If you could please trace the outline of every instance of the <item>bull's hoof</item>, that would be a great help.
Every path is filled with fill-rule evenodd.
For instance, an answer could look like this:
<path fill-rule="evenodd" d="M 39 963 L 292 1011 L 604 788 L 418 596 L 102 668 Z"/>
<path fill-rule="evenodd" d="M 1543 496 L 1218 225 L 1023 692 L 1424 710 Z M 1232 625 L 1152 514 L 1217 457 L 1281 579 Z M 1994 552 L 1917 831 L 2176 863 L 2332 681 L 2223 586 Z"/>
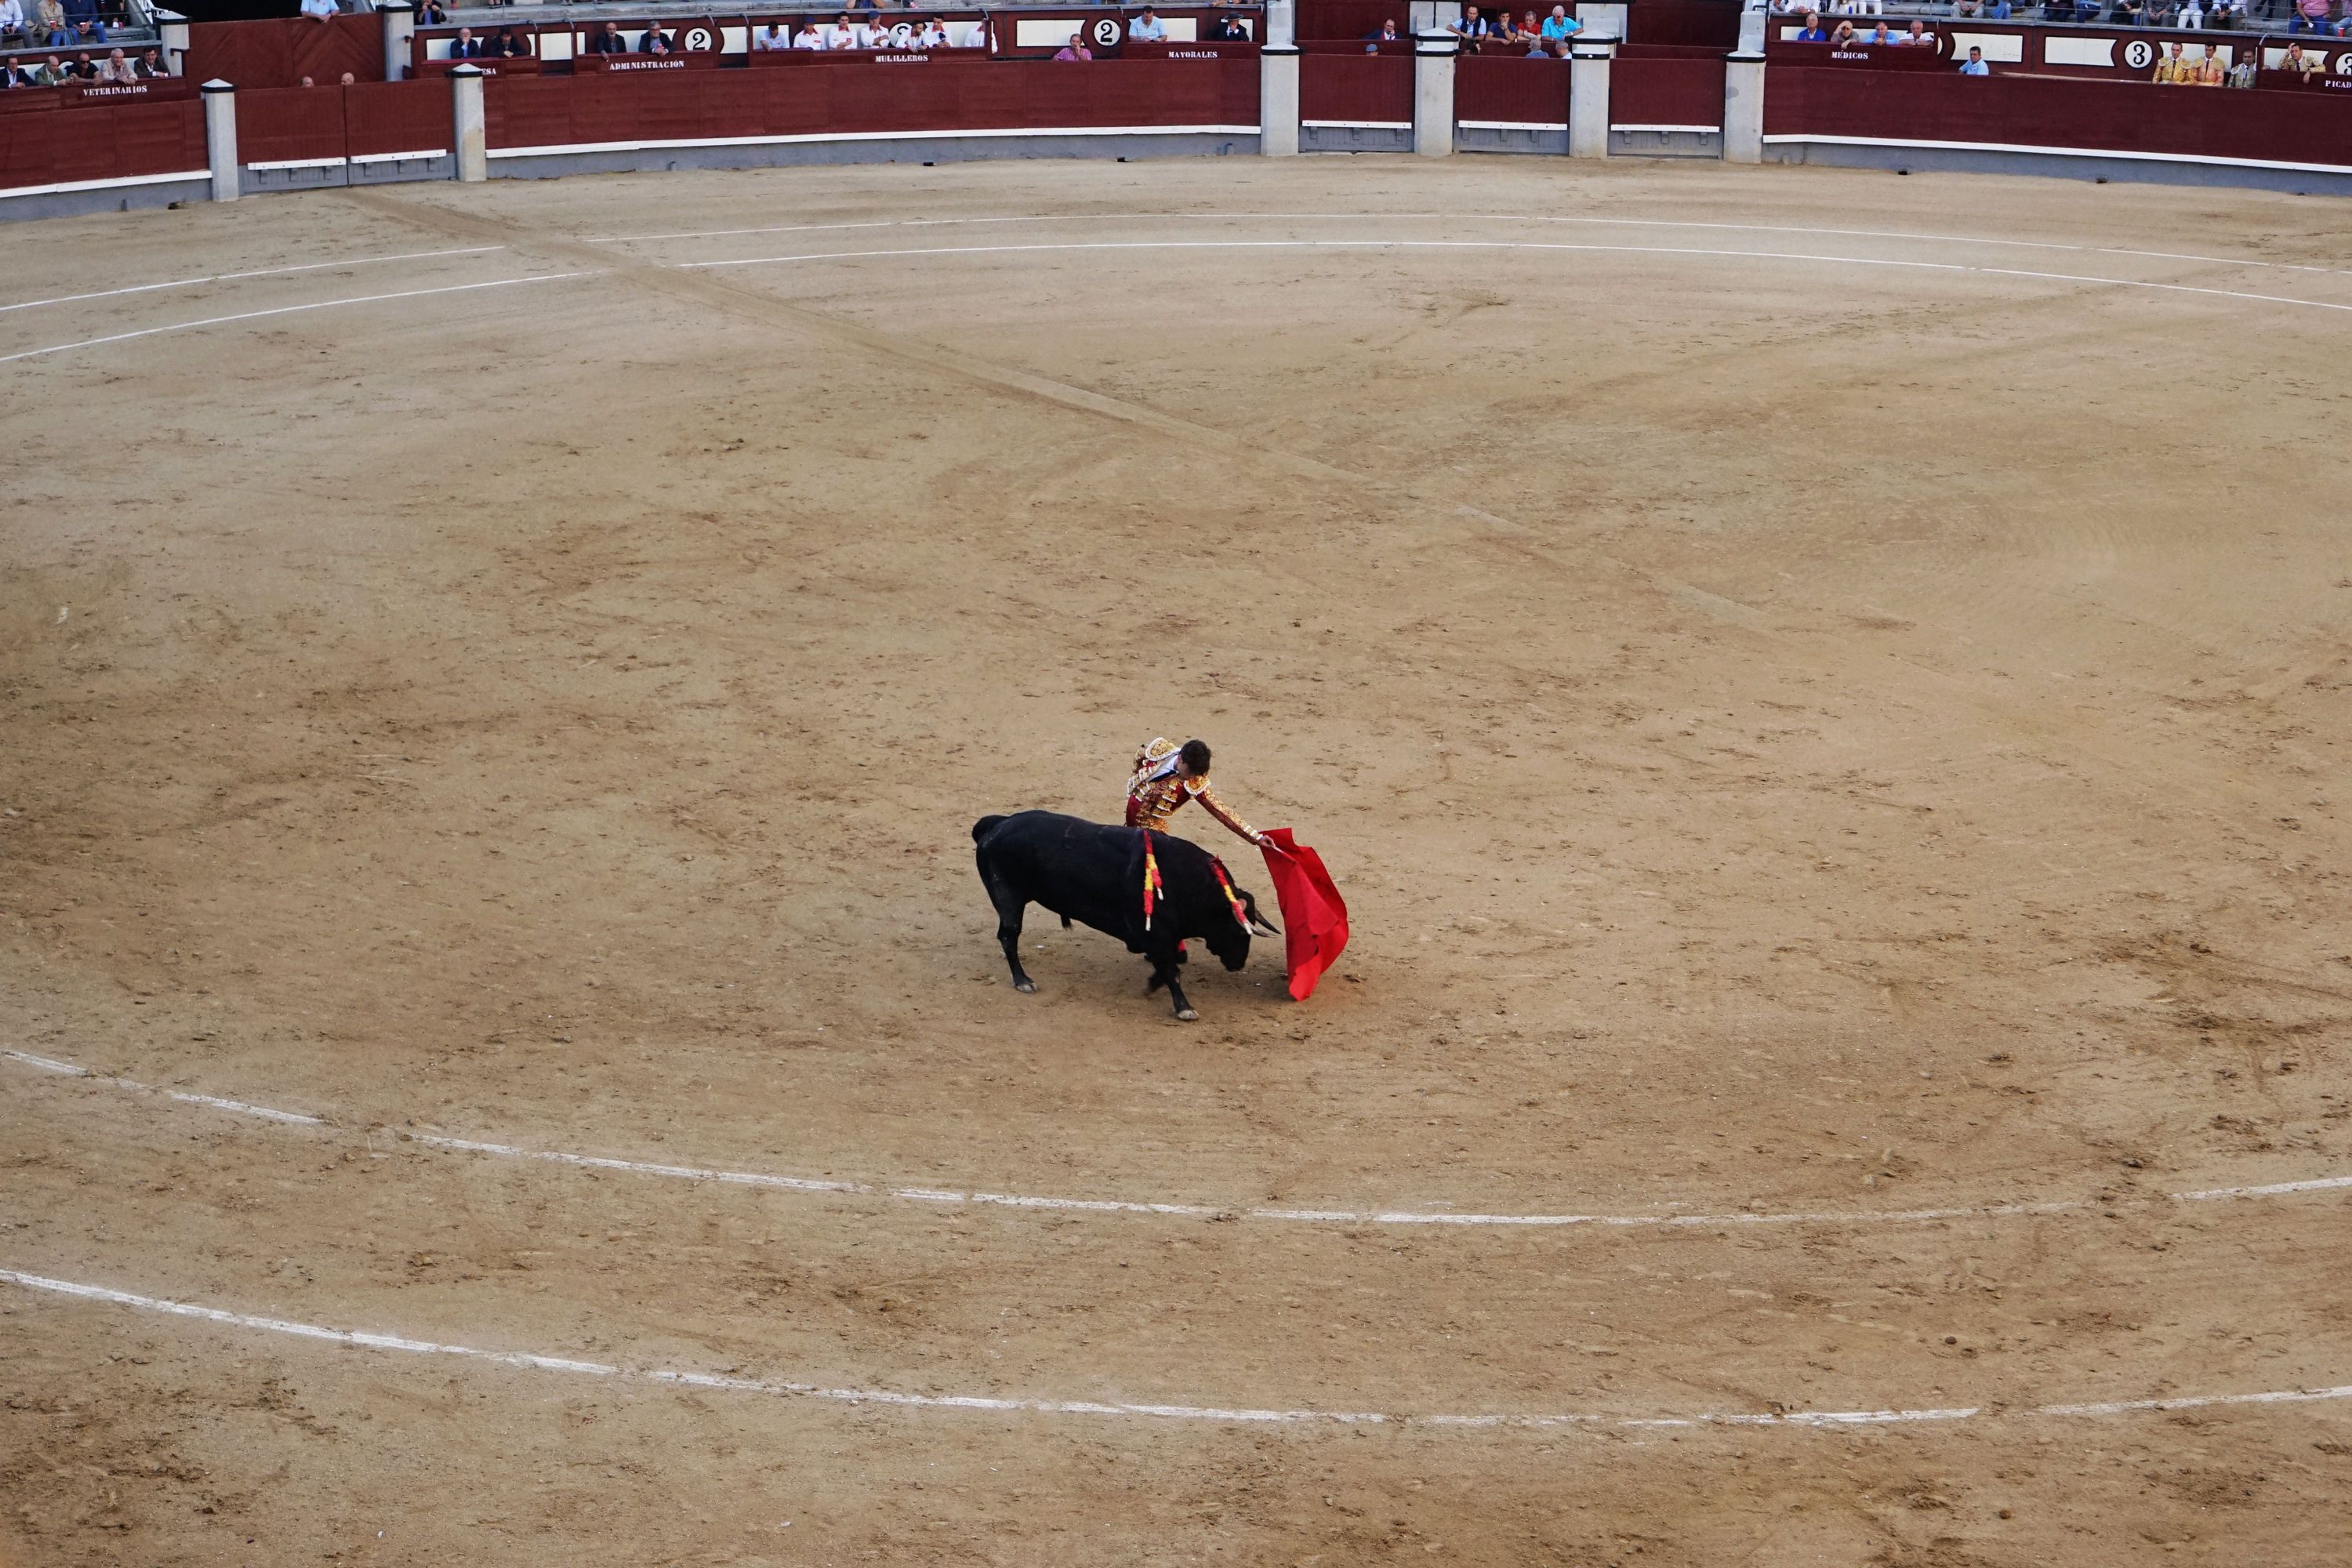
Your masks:
<path fill-rule="evenodd" d="M 1199 1017 L 1197 1010 L 1187 1007 L 1177 1012 L 1175 1016 L 1180 1021 L 1190 1022 L 1197 1021 Z"/>
<path fill-rule="evenodd" d="M 1024 981 L 1015 982 L 1015 991 L 1024 994 L 1034 994 L 1037 988 L 1033 981 Z"/>

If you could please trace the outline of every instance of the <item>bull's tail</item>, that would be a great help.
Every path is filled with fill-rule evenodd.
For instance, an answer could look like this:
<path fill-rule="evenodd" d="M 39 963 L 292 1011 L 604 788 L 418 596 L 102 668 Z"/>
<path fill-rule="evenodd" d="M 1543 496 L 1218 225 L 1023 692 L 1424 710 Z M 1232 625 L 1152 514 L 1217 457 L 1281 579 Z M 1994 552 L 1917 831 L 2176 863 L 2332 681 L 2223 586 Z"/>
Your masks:
<path fill-rule="evenodd" d="M 971 833 L 975 843 L 980 842 L 995 827 L 1007 819 L 1003 815 L 991 815 L 980 818 L 972 826 Z"/>

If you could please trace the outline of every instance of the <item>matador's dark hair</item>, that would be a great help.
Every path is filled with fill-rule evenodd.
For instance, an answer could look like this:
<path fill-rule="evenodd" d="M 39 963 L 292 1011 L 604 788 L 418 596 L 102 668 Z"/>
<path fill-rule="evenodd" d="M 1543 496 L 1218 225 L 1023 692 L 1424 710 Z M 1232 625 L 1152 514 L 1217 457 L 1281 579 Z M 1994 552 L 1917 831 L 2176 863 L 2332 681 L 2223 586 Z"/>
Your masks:
<path fill-rule="evenodd" d="M 1185 742 L 1180 751 L 1179 755 L 1182 767 L 1192 775 L 1204 775 L 1209 772 L 1212 759 L 1211 750 L 1205 742 L 1195 738 Z"/>

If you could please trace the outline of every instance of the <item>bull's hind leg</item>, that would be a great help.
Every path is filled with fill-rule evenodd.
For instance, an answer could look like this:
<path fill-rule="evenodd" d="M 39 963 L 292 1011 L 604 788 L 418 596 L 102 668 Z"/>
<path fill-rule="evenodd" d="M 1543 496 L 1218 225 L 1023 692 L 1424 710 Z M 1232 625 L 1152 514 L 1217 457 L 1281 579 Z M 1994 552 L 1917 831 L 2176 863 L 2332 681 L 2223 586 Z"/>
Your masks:
<path fill-rule="evenodd" d="M 1025 973 L 1019 958 L 1019 943 L 1027 900 L 1013 892 L 992 873 L 984 851 L 978 857 L 980 876 L 999 917 L 998 935 L 1016 991 L 1026 994 L 1035 992 L 1034 982 Z"/>

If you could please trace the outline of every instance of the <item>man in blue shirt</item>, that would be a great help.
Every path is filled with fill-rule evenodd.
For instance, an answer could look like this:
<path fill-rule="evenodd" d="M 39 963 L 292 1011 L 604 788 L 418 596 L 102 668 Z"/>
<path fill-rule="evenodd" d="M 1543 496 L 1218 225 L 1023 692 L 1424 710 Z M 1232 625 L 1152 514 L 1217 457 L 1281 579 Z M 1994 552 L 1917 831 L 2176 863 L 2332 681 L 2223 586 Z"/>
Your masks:
<path fill-rule="evenodd" d="M 2008 20 L 2012 15 L 2011 0 L 1992 0 L 1984 11 L 1985 18 L 1991 20 Z"/>
<path fill-rule="evenodd" d="M 1130 20 L 1127 33 L 1130 40 L 1151 43 L 1164 43 L 1167 37 L 1165 24 L 1158 19 L 1153 8 L 1147 6 L 1139 16 Z"/>
<path fill-rule="evenodd" d="M 1983 59 L 1981 47 L 1971 47 L 1967 60 L 1958 68 L 1960 74 L 1975 77 L 1985 77 L 1990 75 L 1988 64 Z"/>
<path fill-rule="evenodd" d="M 1820 26 L 1821 19 L 1818 12 L 1808 12 L 1805 16 L 1803 26 L 1795 37 L 1794 41 L 1814 43 L 1829 42 L 1829 36 Z"/>
<path fill-rule="evenodd" d="M 1564 5 L 1555 5 L 1539 28 L 1541 40 L 1548 44 L 1567 43 L 1583 28 L 1580 20 L 1567 14 Z"/>

